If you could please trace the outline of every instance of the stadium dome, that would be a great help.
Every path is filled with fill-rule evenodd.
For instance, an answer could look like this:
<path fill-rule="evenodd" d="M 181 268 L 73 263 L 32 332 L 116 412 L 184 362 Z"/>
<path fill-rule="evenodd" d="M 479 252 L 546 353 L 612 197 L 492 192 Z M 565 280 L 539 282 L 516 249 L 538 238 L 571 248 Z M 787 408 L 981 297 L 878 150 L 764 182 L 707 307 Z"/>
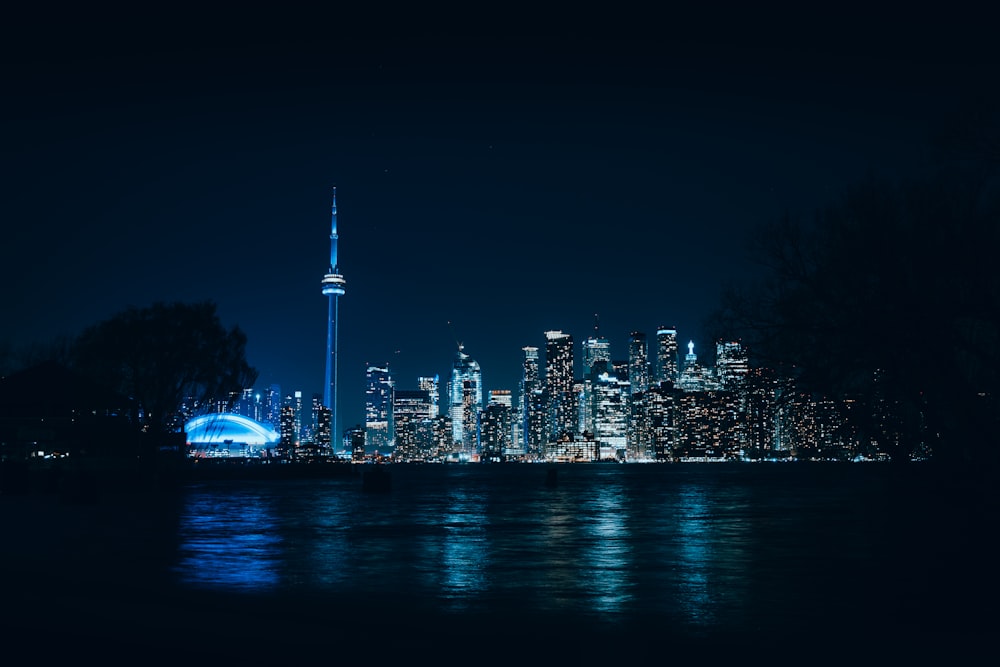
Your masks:
<path fill-rule="evenodd" d="M 194 450 L 195 455 L 258 455 L 262 451 L 272 447 L 279 441 L 279 435 L 271 426 L 240 415 L 225 413 L 215 413 L 196 417 L 188 421 L 184 428 L 188 445 Z"/>

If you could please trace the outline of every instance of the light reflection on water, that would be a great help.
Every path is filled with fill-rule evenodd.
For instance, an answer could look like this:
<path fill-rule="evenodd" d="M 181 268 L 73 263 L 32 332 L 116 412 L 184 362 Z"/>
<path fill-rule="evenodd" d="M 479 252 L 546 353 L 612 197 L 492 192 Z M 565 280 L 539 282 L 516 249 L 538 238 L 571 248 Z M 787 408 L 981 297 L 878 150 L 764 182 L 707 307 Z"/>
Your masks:
<path fill-rule="evenodd" d="M 678 520 L 678 530 L 677 549 L 679 565 L 678 580 L 680 590 L 679 604 L 694 623 L 711 623 L 711 613 L 708 574 L 712 556 L 710 552 L 712 537 L 707 505 L 701 488 L 687 485 L 680 489 L 676 512 Z"/>
<path fill-rule="evenodd" d="M 415 600 L 438 612 L 485 611 L 516 614 L 523 610 L 583 612 L 606 618 L 661 618 L 666 626 L 680 623 L 693 628 L 756 622 L 793 617 L 799 602 L 794 579 L 806 572 L 798 561 L 816 559 L 809 544 L 795 542 L 809 523 L 790 524 L 784 492 L 767 480 L 730 476 L 722 469 L 692 471 L 668 466 L 591 465 L 561 467 L 558 487 L 545 487 L 543 466 L 393 466 L 393 488 L 389 494 L 364 494 L 357 479 L 200 485 L 187 490 L 179 522 L 175 575 L 182 586 L 249 592 L 311 593 L 337 598 L 375 594 Z M 842 500 L 834 492 L 819 509 L 826 512 Z M 765 611 L 753 606 L 759 598 L 767 602 Z"/>
<path fill-rule="evenodd" d="M 470 493 L 466 488 L 449 489 L 443 520 L 444 533 L 440 559 L 442 597 L 452 603 L 450 609 L 463 609 L 467 600 L 474 599 L 485 592 L 489 583 L 486 574 L 489 568 L 489 523 L 485 511 L 486 497 L 477 493 Z"/>
<path fill-rule="evenodd" d="M 284 556 L 276 518 L 266 498 L 254 493 L 215 493 L 204 491 L 190 494 L 184 511 L 180 518 L 184 540 L 179 549 L 180 560 L 177 570 L 182 580 L 196 586 L 216 587 L 255 591 L 275 588 L 280 582 L 278 569 Z"/>
<path fill-rule="evenodd" d="M 630 598 L 630 545 L 627 524 L 622 518 L 628 508 L 624 490 L 618 483 L 601 484 L 595 491 L 594 497 L 585 503 L 581 509 L 590 520 L 584 524 L 591 536 L 581 570 L 581 585 L 592 592 L 594 610 L 601 612 L 619 612 Z"/>

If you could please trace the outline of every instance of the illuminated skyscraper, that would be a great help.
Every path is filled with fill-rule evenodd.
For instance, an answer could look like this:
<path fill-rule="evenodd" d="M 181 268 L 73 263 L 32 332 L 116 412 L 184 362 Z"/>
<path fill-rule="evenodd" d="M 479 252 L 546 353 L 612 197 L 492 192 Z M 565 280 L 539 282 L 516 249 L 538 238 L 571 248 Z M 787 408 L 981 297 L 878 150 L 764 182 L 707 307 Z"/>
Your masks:
<path fill-rule="evenodd" d="M 624 457 L 626 449 L 629 413 L 629 383 L 606 372 L 595 376 L 591 390 L 593 434 L 601 450 L 606 450 L 597 458 L 618 458 L 619 454 Z"/>
<path fill-rule="evenodd" d="M 509 390 L 491 390 L 490 395 L 490 400 L 480 417 L 481 462 L 502 462 L 510 449 L 511 439 L 511 422 L 512 402 Z"/>
<path fill-rule="evenodd" d="M 452 421 L 452 429 L 453 445 L 458 452 L 474 453 L 478 446 L 477 438 L 479 415 L 483 408 L 482 377 L 479 364 L 464 352 L 464 347 L 460 344 L 453 364 L 449 395 L 450 403 L 449 408 Z"/>
<path fill-rule="evenodd" d="M 393 408 L 392 415 L 395 444 L 393 455 L 394 460 L 405 461 L 415 461 L 424 459 L 426 444 L 420 442 L 420 427 L 422 423 L 430 420 L 431 400 L 428 390 L 422 389 L 416 390 L 393 390 Z"/>
<path fill-rule="evenodd" d="M 650 383 L 650 369 L 648 355 L 647 339 L 645 333 L 635 331 L 630 334 L 629 344 L 628 377 L 630 384 L 630 393 L 634 394 L 647 391 Z"/>
<path fill-rule="evenodd" d="M 429 412 L 429 418 L 436 418 L 439 413 L 439 375 L 436 374 L 432 377 L 418 377 L 418 389 L 427 391 L 430 403 Z"/>
<path fill-rule="evenodd" d="M 669 381 L 674 383 L 678 382 L 678 359 L 677 330 L 672 327 L 658 327 L 656 334 L 656 367 L 653 379 L 657 382 Z"/>
<path fill-rule="evenodd" d="M 368 366 L 366 373 L 367 384 L 366 395 L 366 420 L 365 424 L 366 438 L 366 448 L 370 451 L 376 451 L 384 454 L 389 452 L 393 443 L 392 413 L 393 401 L 393 382 L 387 365 L 383 367 L 375 366 Z"/>
<path fill-rule="evenodd" d="M 724 342 L 719 340 L 716 345 L 716 373 L 721 389 L 729 391 L 737 391 L 745 385 L 749 369 L 749 365 L 746 351 L 738 341 Z"/>
<path fill-rule="evenodd" d="M 280 431 L 280 423 L 281 411 L 283 404 L 280 384 L 271 384 L 268 389 L 266 396 L 265 415 L 264 421 L 272 425 L 276 431 Z"/>
<path fill-rule="evenodd" d="M 574 392 L 573 357 L 573 341 L 572 336 L 561 331 L 546 331 L 546 363 L 545 384 L 548 401 L 548 426 L 546 435 L 550 440 L 554 440 L 564 433 L 575 433 L 577 424 L 576 398 Z"/>
<path fill-rule="evenodd" d="M 294 397 L 288 397 L 294 410 L 294 438 L 296 445 L 302 442 L 303 436 L 303 404 L 301 391 L 294 391 Z"/>
<path fill-rule="evenodd" d="M 338 247 L 336 193 L 335 186 L 333 190 L 330 263 L 328 270 L 322 281 L 322 294 L 328 297 L 328 322 L 325 378 L 323 403 L 331 412 L 331 432 L 339 435 L 337 403 L 338 345 L 339 296 L 345 293 L 345 280 L 340 273 L 338 262 Z"/>
<path fill-rule="evenodd" d="M 322 405 L 320 405 L 317 410 L 316 423 L 314 437 L 314 442 L 323 456 L 330 456 L 334 455 L 333 446 L 330 428 L 331 413 L 329 409 Z"/>
<path fill-rule="evenodd" d="M 521 349 L 525 353 L 522 365 L 522 376 L 519 389 L 518 419 L 519 441 L 518 445 L 524 454 L 534 457 L 540 454 L 544 439 L 544 428 L 538 428 L 540 423 L 544 425 L 544 419 L 539 420 L 537 415 L 533 421 L 531 416 L 543 411 L 541 396 L 542 392 L 539 376 L 538 347 L 526 346 Z"/>
<path fill-rule="evenodd" d="M 279 445 L 279 450 L 282 456 L 294 456 L 295 444 L 295 410 L 293 405 L 289 404 L 282 407 L 280 411 L 280 423 L 279 432 L 280 436 Z"/>

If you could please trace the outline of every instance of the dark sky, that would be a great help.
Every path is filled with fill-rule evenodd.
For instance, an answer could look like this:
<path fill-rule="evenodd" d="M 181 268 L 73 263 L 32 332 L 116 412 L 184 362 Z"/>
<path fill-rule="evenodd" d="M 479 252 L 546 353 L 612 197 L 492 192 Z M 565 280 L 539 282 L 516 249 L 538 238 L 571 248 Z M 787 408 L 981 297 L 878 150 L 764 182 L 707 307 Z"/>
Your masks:
<path fill-rule="evenodd" d="M 417 375 L 448 374 L 458 339 L 482 366 L 485 389 L 516 389 L 523 345 L 544 346 L 544 330 L 563 329 L 580 341 L 592 332 L 596 313 L 616 359 L 625 357 L 628 332 L 672 325 L 710 357 L 701 329 L 725 282 L 753 278 L 743 239 L 755 225 L 785 213 L 808 215 L 864 175 L 901 177 L 925 165 L 928 138 L 939 119 L 980 88 L 995 85 L 996 60 L 987 17 L 860 14 L 736 15 L 719 6 L 703 16 L 595 17 L 579 23 L 545 20 L 415 15 L 388 22 L 385 15 L 204 13 L 10 14 L 2 36 L 4 233 L 0 263 L 0 342 L 15 346 L 76 332 L 131 305 L 212 299 L 226 325 L 242 327 L 261 387 L 274 382 L 308 396 L 323 389 L 326 304 L 319 285 L 329 259 L 330 187 L 337 186 L 341 268 L 348 285 L 341 303 L 341 423 L 362 422 L 365 365 L 389 363 L 400 389 L 415 388 Z"/>

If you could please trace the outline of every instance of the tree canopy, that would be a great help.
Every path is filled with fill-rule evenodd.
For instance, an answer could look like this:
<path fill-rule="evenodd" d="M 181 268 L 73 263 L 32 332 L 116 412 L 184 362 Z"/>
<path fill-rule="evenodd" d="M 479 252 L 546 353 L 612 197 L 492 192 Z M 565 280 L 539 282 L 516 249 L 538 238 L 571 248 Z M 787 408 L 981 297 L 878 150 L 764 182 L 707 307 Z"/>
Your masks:
<path fill-rule="evenodd" d="M 998 446 L 1000 371 L 1000 272 L 995 269 L 1000 242 L 1000 200 L 983 160 L 975 166 L 942 170 L 926 178 L 895 182 L 867 179 L 846 192 L 808 222 L 787 216 L 760 229 L 752 243 L 754 256 L 765 268 L 765 278 L 756 285 L 729 288 L 714 322 L 718 330 L 746 338 L 760 364 L 782 369 L 806 390 L 832 397 L 850 398 L 863 407 L 849 415 L 856 425 L 897 459 L 907 458 L 918 446 L 928 445 L 936 458 L 969 461 L 996 459 Z"/>
<path fill-rule="evenodd" d="M 109 388 L 131 398 L 134 421 L 146 430 L 157 434 L 174 430 L 178 411 L 185 400 L 192 399 L 199 402 L 230 401 L 240 390 L 252 386 L 258 372 L 248 364 L 245 354 L 246 336 L 237 326 L 227 330 L 222 324 L 212 301 L 191 304 L 158 302 L 147 308 L 130 307 L 106 320 L 86 329 L 72 345 L 71 358 L 77 368 Z"/>

